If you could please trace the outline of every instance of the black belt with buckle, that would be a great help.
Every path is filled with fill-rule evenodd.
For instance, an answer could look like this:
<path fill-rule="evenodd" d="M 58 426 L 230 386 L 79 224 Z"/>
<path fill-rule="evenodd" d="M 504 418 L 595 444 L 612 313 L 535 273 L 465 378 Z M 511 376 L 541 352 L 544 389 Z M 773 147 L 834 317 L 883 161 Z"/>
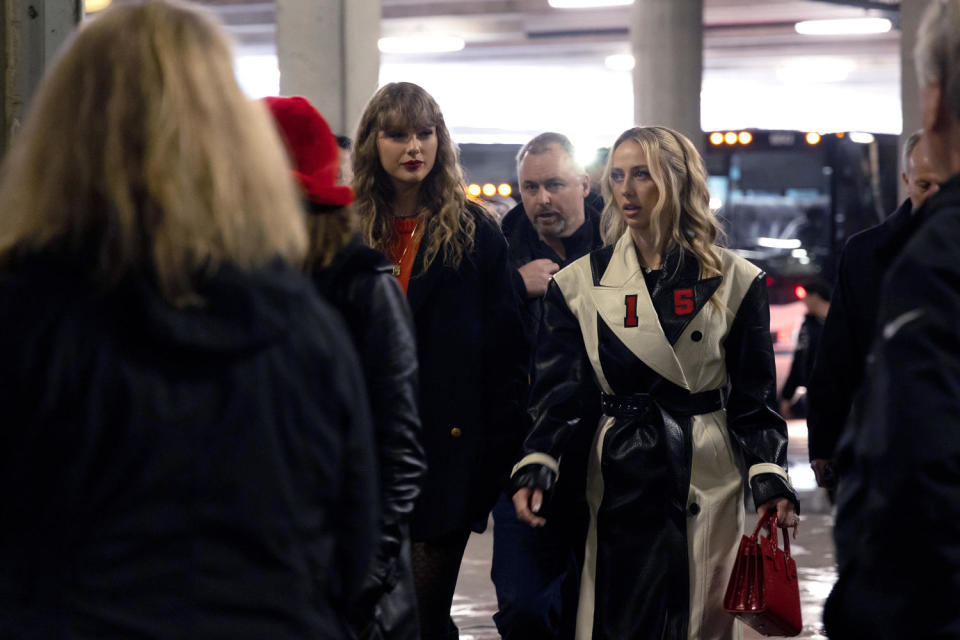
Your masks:
<path fill-rule="evenodd" d="M 615 417 L 638 417 L 652 405 L 657 405 L 676 417 L 706 414 L 722 409 L 725 405 L 725 397 L 722 389 L 693 393 L 676 387 L 669 392 L 641 393 L 623 395 L 601 394 L 601 407 L 605 415 Z"/>

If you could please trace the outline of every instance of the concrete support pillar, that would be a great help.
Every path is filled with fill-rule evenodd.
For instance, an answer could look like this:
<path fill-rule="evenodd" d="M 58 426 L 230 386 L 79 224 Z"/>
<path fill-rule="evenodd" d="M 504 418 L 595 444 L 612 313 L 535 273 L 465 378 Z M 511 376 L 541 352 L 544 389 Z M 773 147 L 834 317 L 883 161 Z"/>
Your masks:
<path fill-rule="evenodd" d="M 380 32 L 381 0 L 277 0 L 276 16 L 278 61 L 280 72 L 280 90 L 283 95 L 301 95 L 307 98 L 321 111 L 335 133 L 353 136 L 363 108 L 378 86 L 380 55 L 377 46 Z"/>
<path fill-rule="evenodd" d="M 2 112 L 2 130 L 0 134 L 0 150 L 6 151 L 24 116 L 29 101 L 40 82 L 45 69 L 54 58 L 60 47 L 80 22 L 83 14 L 83 0 L 4 0 L 0 14 L 0 65 L 2 72 L 0 79 L 0 108 Z"/>
<path fill-rule="evenodd" d="M 661 125 L 673 128 L 685 134 L 702 150 L 702 136 L 700 110 L 703 61 L 703 0 L 635 0 L 631 16 L 631 45 L 636 62 L 633 73 L 635 104 L 635 122 L 640 125 Z"/>

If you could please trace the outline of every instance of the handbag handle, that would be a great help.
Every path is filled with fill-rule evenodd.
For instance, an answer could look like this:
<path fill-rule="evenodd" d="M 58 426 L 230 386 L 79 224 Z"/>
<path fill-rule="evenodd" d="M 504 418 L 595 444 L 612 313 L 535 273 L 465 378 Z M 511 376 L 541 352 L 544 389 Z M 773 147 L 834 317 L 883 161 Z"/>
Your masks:
<path fill-rule="evenodd" d="M 775 511 L 765 513 L 759 518 L 753 534 L 751 537 L 752 541 L 756 542 L 760 531 L 765 523 L 769 523 L 769 527 L 771 532 L 771 540 L 774 548 L 778 547 L 778 541 L 776 521 L 777 515 Z M 787 527 L 779 527 L 783 530 L 784 550 L 786 558 L 791 558 L 789 535 Z"/>

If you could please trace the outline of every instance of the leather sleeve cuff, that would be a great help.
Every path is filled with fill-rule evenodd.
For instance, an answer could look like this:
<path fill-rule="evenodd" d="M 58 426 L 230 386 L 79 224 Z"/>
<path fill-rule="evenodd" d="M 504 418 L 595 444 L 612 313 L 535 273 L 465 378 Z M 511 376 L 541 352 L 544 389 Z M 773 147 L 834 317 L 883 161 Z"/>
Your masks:
<path fill-rule="evenodd" d="M 538 452 L 534 452 L 523 457 L 513 468 L 511 474 L 511 478 L 515 475 L 524 467 L 533 464 L 540 465 L 552 471 L 554 478 L 554 482 L 559 476 L 559 462 L 550 455 Z"/>
<path fill-rule="evenodd" d="M 796 493 L 785 470 L 778 465 L 769 463 L 751 465 L 749 472 L 749 481 L 756 509 L 773 498 L 787 497 L 793 504 L 797 513 L 800 513 L 799 501 Z"/>
<path fill-rule="evenodd" d="M 521 488 L 541 489 L 546 494 L 551 493 L 556 483 L 556 473 L 549 467 L 544 464 L 534 462 L 516 466 L 511 477 L 512 490 L 514 493 Z"/>

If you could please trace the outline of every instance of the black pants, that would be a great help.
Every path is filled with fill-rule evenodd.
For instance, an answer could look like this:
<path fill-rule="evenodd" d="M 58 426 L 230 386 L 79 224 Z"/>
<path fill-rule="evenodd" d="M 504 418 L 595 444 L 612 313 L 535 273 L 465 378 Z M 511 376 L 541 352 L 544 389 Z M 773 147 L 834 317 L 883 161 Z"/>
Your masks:
<path fill-rule="evenodd" d="M 418 606 L 422 640 L 458 640 L 459 632 L 449 615 L 461 562 L 470 533 L 470 529 L 463 529 L 429 541 L 412 542 L 412 557 L 414 581 Z"/>
<path fill-rule="evenodd" d="M 496 590 L 498 610 L 494 617 L 497 628 L 504 640 L 565 640 L 574 636 L 579 582 L 579 573 L 575 553 L 567 529 L 550 518 L 546 527 L 534 528 L 518 520 L 511 498 L 503 494 L 493 509 L 494 527 L 493 556 L 491 574 Z"/>

